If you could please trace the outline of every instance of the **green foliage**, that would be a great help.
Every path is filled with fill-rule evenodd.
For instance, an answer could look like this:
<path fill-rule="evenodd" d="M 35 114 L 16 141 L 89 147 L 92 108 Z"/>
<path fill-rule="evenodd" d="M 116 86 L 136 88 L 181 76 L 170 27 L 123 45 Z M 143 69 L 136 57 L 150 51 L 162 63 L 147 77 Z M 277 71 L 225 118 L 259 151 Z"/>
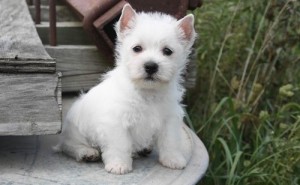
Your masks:
<path fill-rule="evenodd" d="M 210 155 L 210 163 L 208 171 L 201 184 L 224 185 L 239 184 L 243 185 L 252 184 L 264 184 L 292 185 L 300 184 L 300 38 L 300 0 L 211 0 L 204 2 L 204 6 L 193 12 L 196 17 L 196 27 L 199 37 L 196 47 L 198 54 L 197 64 L 198 68 L 197 84 L 196 88 L 188 92 L 187 99 L 189 106 L 188 112 L 196 132 L 206 145 Z"/>

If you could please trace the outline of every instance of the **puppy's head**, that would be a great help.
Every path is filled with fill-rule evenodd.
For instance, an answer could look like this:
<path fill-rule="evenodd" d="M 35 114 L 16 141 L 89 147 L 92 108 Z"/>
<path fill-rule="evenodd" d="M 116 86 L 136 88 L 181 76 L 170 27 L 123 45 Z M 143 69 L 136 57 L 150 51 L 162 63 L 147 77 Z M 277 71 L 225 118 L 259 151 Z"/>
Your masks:
<path fill-rule="evenodd" d="M 168 83 L 174 80 L 179 80 L 181 72 L 185 67 L 190 50 L 195 40 L 194 21 L 193 15 L 189 15 L 177 21 L 176 19 L 168 15 L 157 13 L 136 13 L 128 3 L 124 7 L 120 18 L 116 25 L 117 41 L 117 65 L 123 65 L 127 71 L 132 82 L 141 87 L 146 88 L 155 88 Z"/>

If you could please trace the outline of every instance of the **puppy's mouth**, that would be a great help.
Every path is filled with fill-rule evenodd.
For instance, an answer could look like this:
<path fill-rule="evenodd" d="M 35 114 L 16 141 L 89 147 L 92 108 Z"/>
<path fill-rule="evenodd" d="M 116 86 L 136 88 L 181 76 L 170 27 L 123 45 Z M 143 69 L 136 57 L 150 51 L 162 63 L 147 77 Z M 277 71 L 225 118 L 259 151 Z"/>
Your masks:
<path fill-rule="evenodd" d="M 157 79 L 152 76 L 149 75 L 145 77 L 145 81 L 153 81 L 153 82 L 157 80 Z"/>
<path fill-rule="evenodd" d="M 162 78 L 161 79 L 159 75 L 146 75 L 148 76 L 144 77 L 144 81 L 146 82 L 153 83 L 168 83 L 168 80 L 166 80 Z"/>

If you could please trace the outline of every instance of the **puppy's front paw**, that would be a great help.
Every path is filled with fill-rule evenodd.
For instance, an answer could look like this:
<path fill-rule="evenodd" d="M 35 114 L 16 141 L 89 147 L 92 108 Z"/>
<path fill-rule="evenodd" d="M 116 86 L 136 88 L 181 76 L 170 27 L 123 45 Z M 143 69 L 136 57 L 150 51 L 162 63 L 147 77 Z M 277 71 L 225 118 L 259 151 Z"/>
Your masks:
<path fill-rule="evenodd" d="M 128 173 L 132 171 L 132 164 L 128 164 L 123 162 L 111 162 L 107 164 L 105 164 L 105 170 L 111 173 L 116 174 L 124 174 Z"/>
<path fill-rule="evenodd" d="M 159 156 L 159 162 L 164 166 L 173 169 L 182 169 L 186 167 L 187 162 L 185 158 L 181 154 L 177 153 L 171 153 L 167 154 L 163 154 Z"/>

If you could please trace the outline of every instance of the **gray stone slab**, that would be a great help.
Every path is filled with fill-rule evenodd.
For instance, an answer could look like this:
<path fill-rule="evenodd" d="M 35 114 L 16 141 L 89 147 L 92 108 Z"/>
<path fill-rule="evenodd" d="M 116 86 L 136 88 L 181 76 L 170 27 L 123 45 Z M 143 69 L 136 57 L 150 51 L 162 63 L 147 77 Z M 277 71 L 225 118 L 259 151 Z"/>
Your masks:
<path fill-rule="evenodd" d="M 160 165 L 157 161 L 157 155 L 154 150 L 148 157 L 139 158 L 134 160 L 133 165 L 134 171 L 125 175 L 114 175 L 106 172 L 102 162 L 92 162 L 88 163 L 82 162 L 78 162 L 62 154 L 54 153 L 51 148 L 57 143 L 58 136 L 42 136 L 20 137 L 0 137 L 0 184 L 39 184 L 43 185 L 52 184 L 70 184 L 75 185 L 79 184 L 90 185 L 96 184 L 105 185 L 120 185 L 131 184 L 154 185 L 172 184 L 175 185 L 189 185 L 197 183 L 204 174 L 207 168 L 208 162 L 208 154 L 203 144 L 200 139 L 186 127 L 187 138 L 191 139 L 189 144 L 192 146 L 191 159 L 187 167 L 183 170 L 171 170 Z M 74 99 L 64 98 L 63 114 L 67 111 Z"/>

